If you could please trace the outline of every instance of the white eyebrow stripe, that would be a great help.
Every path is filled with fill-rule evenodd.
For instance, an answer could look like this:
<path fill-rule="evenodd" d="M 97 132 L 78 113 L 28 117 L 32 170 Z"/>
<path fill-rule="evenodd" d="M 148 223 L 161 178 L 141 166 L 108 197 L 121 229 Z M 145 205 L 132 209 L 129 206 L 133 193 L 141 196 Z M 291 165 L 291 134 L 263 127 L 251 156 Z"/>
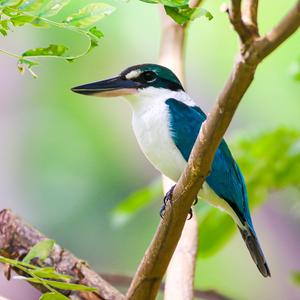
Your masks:
<path fill-rule="evenodd" d="M 142 72 L 141 70 L 134 70 L 125 75 L 126 79 L 133 79 L 138 77 Z"/>

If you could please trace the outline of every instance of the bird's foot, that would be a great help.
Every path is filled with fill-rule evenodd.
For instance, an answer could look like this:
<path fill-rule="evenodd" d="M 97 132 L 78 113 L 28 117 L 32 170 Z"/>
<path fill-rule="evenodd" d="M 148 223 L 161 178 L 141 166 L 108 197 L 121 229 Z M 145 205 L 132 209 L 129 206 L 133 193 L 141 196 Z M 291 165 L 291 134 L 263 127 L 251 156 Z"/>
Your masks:
<path fill-rule="evenodd" d="M 197 196 L 193 203 L 193 207 L 194 206 L 198 203 L 198 199 Z"/>
<path fill-rule="evenodd" d="M 160 213 L 160 217 L 163 218 L 167 203 L 169 202 L 171 206 L 172 204 L 172 202 L 173 192 L 176 185 L 173 185 L 170 189 L 166 194 L 164 197 L 163 201 L 163 205 L 161 206 Z"/>
<path fill-rule="evenodd" d="M 188 214 L 187 220 L 190 220 L 193 216 L 193 212 L 191 207 Z"/>

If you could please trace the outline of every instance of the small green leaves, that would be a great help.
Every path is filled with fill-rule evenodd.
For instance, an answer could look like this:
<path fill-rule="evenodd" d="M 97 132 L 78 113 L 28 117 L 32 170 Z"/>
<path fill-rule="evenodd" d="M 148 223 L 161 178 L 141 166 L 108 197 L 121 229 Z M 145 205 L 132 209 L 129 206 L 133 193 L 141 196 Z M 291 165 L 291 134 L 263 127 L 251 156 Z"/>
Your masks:
<path fill-rule="evenodd" d="M 140 0 L 140 1 L 149 3 L 154 4 L 160 4 L 164 5 L 165 10 L 167 14 L 168 15 L 177 23 L 180 25 L 185 25 L 187 22 L 192 21 L 199 17 L 204 16 L 210 21 L 213 17 L 211 13 L 205 9 L 200 7 L 190 7 L 189 4 L 189 0 Z"/>
<path fill-rule="evenodd" d="M 25 70 L 28 70 L 33 77 L 36 78 L 37 78 L 37 75 L 33 72 L 32 67 L 37 66 L 38 64 L 37 62 L 27 59 L 22 58 L 24 57 L 19 57 L 18 64 L 18 69 L 21 74 L 24 74 Z"/>
<path fill-rule="evenodd" d="M 40 284 L 41 283 L 51 286 L 51 287 L 63 290 L 77 291 L 94 292 L 98 289 L 87 286 L 78 284 L 76 284 L 63 282 L 51 280 L 37 278 L 21 277 L 19 275 L 18 279 L 21 279 L 32 283 L 36 283 Z"/>
<path fill-rule="evenodd" d="M 28 50 L 22 54 L 23 57 L 30 56 L 30 57 L 35 56 L 63 56 L 68 49 L 66 46 L 62 45 L 58 45 L 50 44 L 48 47 L 44 48 L 37 48 Z"/>
<path fill-rule="evenodd" d="M 69 298 L 65 296 L 64 295 L 57 292 L 49 292 L 51 293 L 46 293 L 40 296 L 39 300 L 69 300 Z"/>
<path fill-rule="evenodd" d="M 177 7 L 173 7 L 165 6 L 165 10 L 168 15 L 177 23 L 181 25 L 183 25 L 190 21 L 192 21 L 197 18 L 204 16 L 210 21 L 213 17 L 210 12 L 203 8 L 191 8 L 188 6 Z"/>
<path fill-rule="evenodd" d="M 0 49 L 0 53 L 7 54 L 18 59 L 18 69 L 22 74 L 27 69 L 33 77 L 37 77 L 31 68 L 39 64 L 27 58 L 34 57 L 49 57 L 62 58 L 70 62 L 85 55 L 99 44 L 99 40 L 103 37 L 103 33 L 93 25 L 100 20 L 113 12 L 115 8 L 105 3 L 92 3 L 87 5 L 60 22 L 49 19 L 48 18 L 57 15 L 66 5 L 70 3 L 70 0 L 34 0 L 18 1 L 0 0 L 0 34 L 5 37 L 11 29 L 10 27 L 18 27 L 30 24 L 36 27 L 47 27 L 51 26 L 61 29 L 73 31 L 85 36 L 89 42 L 88 47 L 82 52 L 78 54 L 66 56 L 66 52 L 69 48 L 64 45 L 57 45 L 51 44 L 47 47 L 41 47 L 28 50 L 21 55 L 13 54 L 8 51 Z"/>
<path fill-rule="evenodd" d="M 28 23 L 29 23 L 33 22 L 36 18 L 35 16 L 19 15 L 18 16 L 14 16 L 10 18 L 10 22 L 16 27 L 17 26 L 22 26 Z"/>
<path fill-rule="evenodd" d="M 54 268 L 50 267 L 41 267 L 27 263 L 27 262 L 38 256 L 40 264 L 49 255 L 54 245 L 54 241 L 50 240 L 44 240 L 34 246 L 23 261 L 19 261 L 14 259 L 11 259 L 0 256 L 0 262 L 12 266 L 22 272 L 22 274 L 26 274 L 26 276 L 15 276 L 12 278 L 23 280 L 37 284 L 43 285 L 45 289 L 49 291 L 41 296 L 39 300 L 54 300 L 52 299 L 61 300 L 66 300 L 70 298 L 68 298 L 56 290 L 77 291 L 94 292 L 98 289 L 80 284 L 72 283 L 73 277 L 66 275 L 57 273 Z"/>
<path fill-rule="evenodd" d="M 53 240 L 47 239 L 46 239 L 33 246 L 31 249 L 22 261 L 25 263 L 30 263 L 31 260 L 35 258 L 39 258 L 40 261 L 44 261 L 49 255 L 50 253 L 53 249 L 55 243 Z"/>
<path fill-rule="evenodd" d="M 87 50 L 90 51 L 95 47 L 98 46 L 99 40 L 104 36 L 102 32 L 95 27 L 92 27 L 87 33 L 87 34 L 90 39 L 90 48 Z"/>
<path fill-rule="evenodd" d="M 64 21 L 70 25 L 81 28 L 85 28 L 93 25 L 104 17 L 111 14 L 115 9 L 115 8 L 107 4 L 103 3 L 91 3 L 84 7 L 79 10 L 78 12 L 71 15 Z"/>
<path fill-rule="evenodd" d="M 34 275 L 40 278 L 50 279 L 65 280 L 69 280 L 73 277 L 66 275 L 57 273 L 52 267 L 45 267 L 41 268 L 35 267 L 33 271 L 32 272 Z"/>
<path fill-rule="evenodd" d="M 69 4 L 70 0 L 50 0 L 43 5 L 38 12 L 38 15 L 41 17 L 47 18 L 58 14 L 62 8 L 68 4 Z M 45 2 L 44 0 L 43 2 Z"/>

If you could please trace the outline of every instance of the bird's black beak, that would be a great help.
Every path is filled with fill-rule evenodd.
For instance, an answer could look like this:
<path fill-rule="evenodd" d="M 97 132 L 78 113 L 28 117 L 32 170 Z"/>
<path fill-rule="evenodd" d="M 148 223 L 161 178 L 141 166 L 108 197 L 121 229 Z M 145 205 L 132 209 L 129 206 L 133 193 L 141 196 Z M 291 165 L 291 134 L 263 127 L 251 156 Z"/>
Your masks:
<path fill-rule="evenodd" d="M 90 83 L 74 87 L 70 90 L 77 93 L 87 95 L 91 95 L 103 97 L 107 97 L 122 96 L 126 95 L 135 94 L 140 86 L 140 83 L 129 80 L 120 76 L 116 76 L 116 77 L 108 79 L 101 81 Z"/>

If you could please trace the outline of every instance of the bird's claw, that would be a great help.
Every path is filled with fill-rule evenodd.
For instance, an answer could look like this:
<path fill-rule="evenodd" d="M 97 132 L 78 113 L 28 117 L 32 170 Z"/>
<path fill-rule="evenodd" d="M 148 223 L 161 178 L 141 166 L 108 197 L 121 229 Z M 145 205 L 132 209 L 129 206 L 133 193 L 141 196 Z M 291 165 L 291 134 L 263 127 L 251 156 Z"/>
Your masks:
<path fill-rule="evenodd" d="M 193 212 L 191 207 L 188 214 L 187 220 L 190 220 L 193 216 Z"/>
<path fill-rule="evenodd" d="M 193 207 L 194 206 L 198 203 L 198 199 L 197 196 L 193 203 Z"/>
<path fill-rule="evenodd" d="M 173 185 L 169 191 L 165 194 L 163 201 L 163 205 L 161 206 L 160 213 L 160 217 L 163 218 L 167 203 L 169 202 L 171 206 L 172 204 L 172 202 L 173 192 L 176 185 Z"/>
<path fill-rule="evenodd" d="M 165 195 L 163 199 L 163 205 L 161 206 L 160 213 L 160 217 L 162 218 L 164 217 L 164 213 L 168 202 L 172 205 L 172 201 L 173 193 L 174 190 L 176 185 L 173 185 L 170 189 Z M 191 207 L 188 214 L 188 216 L 187 220 L 190 220 L 193 216 L 193 212 Z M 192 205 L 196 205 L 198 201 L 197 197 Z"/>

